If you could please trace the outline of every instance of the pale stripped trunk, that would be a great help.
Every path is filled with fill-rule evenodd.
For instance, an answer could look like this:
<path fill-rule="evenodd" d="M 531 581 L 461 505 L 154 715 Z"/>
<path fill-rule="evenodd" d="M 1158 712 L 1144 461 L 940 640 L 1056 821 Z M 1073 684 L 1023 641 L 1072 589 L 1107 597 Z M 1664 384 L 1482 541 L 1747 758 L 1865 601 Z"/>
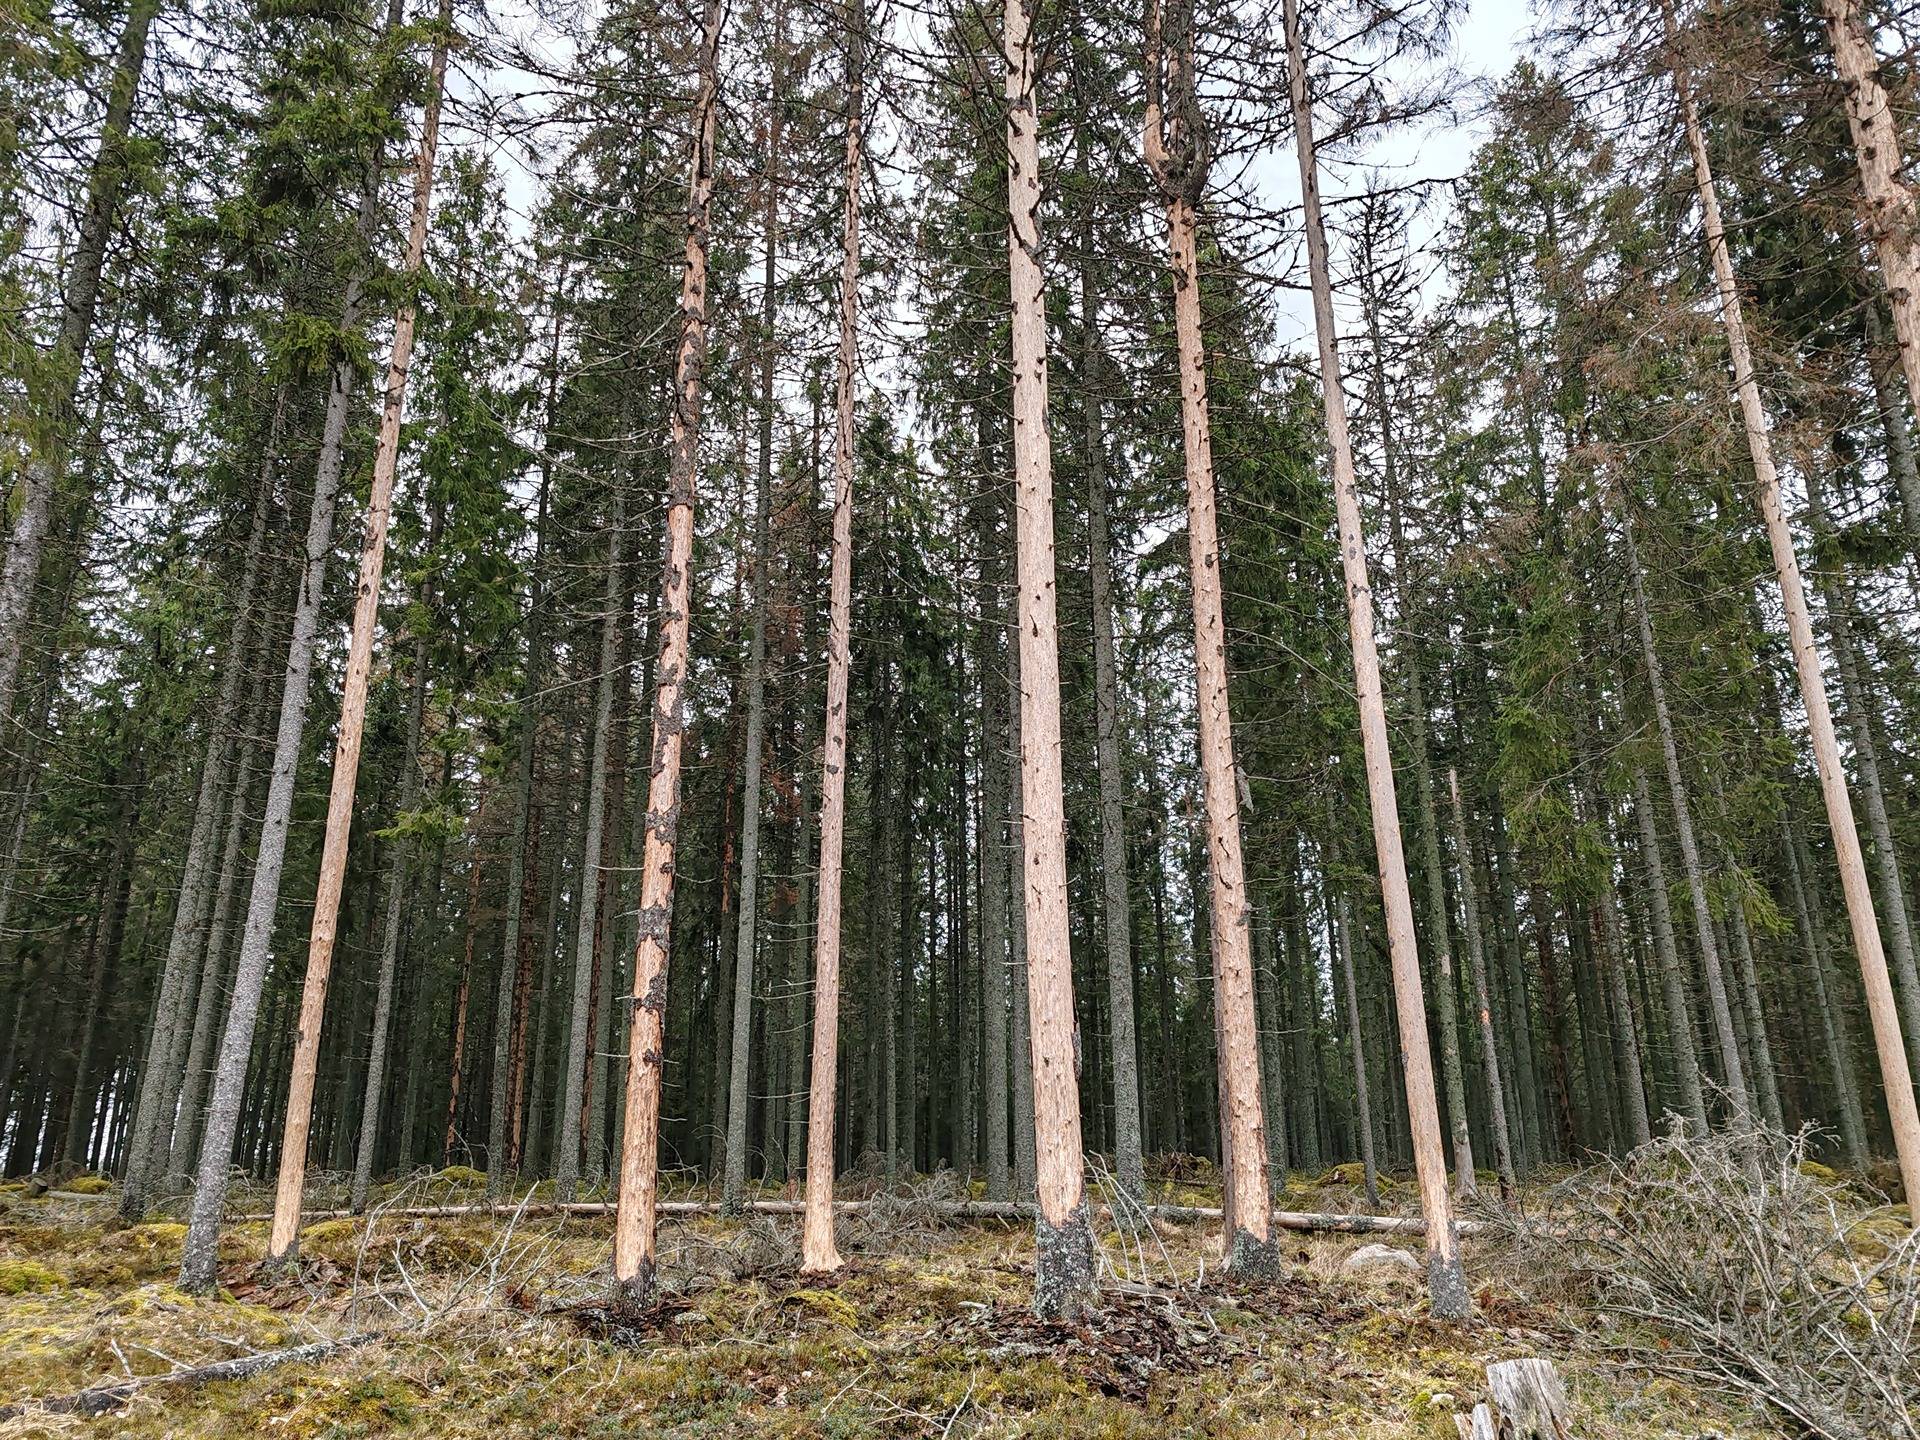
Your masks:
<path fill-rule="evenodd" d="M 1356 694 L 1399 1022 L 1410 1131 L 1426 1229 L 1430 1301 L 1436 1316 L 1463 1318 L 1470 1308 L 1448 1188 L 1412 911 L 1403 850 L 1373 624 L 1373 606 L 1338 353 L 1327 245 L 1321 213 L 1311 111 L 1296 0 L 1284 0 L 1284 20 L 1289 61 L 1289 88 L 1301 182 L 1328 441 L 1333 461 L 1333 486 L 1347 597 Z"/>
<path fill-rule="evenodd" d="M 1739 401 L 1759 491 L 1759 501 L 1783 595 L 1791 643 L 1869 1009 L 1896 1148 L 1907 1193 L 1920 1195 L 1920 1109 L 1916 1108 L 1911 1073 L 1839 750 L 1794 546 L 1783 509 L 1764 410 L 1754 374 L 1737 285 L 1721 219 L 1708 156 L 1686 71 L 1676 58 L 1672 70 L 1686 128 Z M 1903 292 L 1906 324 L 1895 318 L 1906 366 L 1920 365 L 1920 316 L 1912 313 L 1920 295 L 1910 271 L 1886 275 L 1890 288 Z M 1858 90 L 1849 98 L 1850 119 L 1857 125 L 1872 94 Z M 1852 21 L 1849 0 L 1825 0 L 1829 15 Z M 1898 168 L 1897 145 L 1880 149 L 1874 163 Z M 1676 41 L 1677 31 L 1669 1 L 1662 8 L 1670 46 Z M 1850 24 L 1841 26 L 1839 50 L 1851 49 Z M 1920 394 L 1920 371 L 1907 370 L 1913 393 Z M 1896 217 L 1882 214 L 1882 225 Z"/>
<path fill-rule="evenodd" d="M 191 1292 L 210 1290 L 214 1284 L 217 1241 L 265 977 L 284 866 L 320 606 L 340 484 L 343 448 L 356 372 L 351 358 L 342 354 L 332 368 L 302 563 L 299 573 L 267 795 L 233 988 L 219 1051 L 196 1172 L 194 1196 L 180 1270 L 180 1287 Z M 363 247 L 369 242 L 378 200 L 379 156 L 375 154 L 360 201 L 357 236 Z M 342 306 L 342 331 L 350 333 L 357 324 L 367 281 L 366 270 L 358 268 L 348 283 Z M 397 0 L 388 12 L 389 30 L 397 23 Z"/>
<path fill-rule="evenodd" d="M 863 0 L 850 0 L 848 14 L 847 105 L 843 181 L 843 221 L 834 443 L 835 492 L 830 565 L 826 697 L 821 766 L 820 835 L 815 904 L 814 1006 L 807 1133 L 806 1205 L 802 1239 L 802 1271 L 827 1275 L 842 1265 L 835 1242 L 833 1199 L 839 1028 L 841 932 L 852 554 L 860 249 L 860 192 L 864 153 L 863 102 L 865 15 Z"/>
<path fill-rule="evenodd" d="M 318 1050 L 347 858 L 399 441 L 415 328 L 416 308 L 410 296 L 398 306 L 367 510 L 353 621 L 334 748 L 334 765 L 301 1005 L 295 1041 L 268 1258 L 271 1263 L 291 1257 L 297 1241 Z M 414 168 L 411 218 L 402 274 L 410 285 L 419 274 L 424 255 L 451 25 L 451 0 L 440 0 L 421 134 Z"/>
<path fill-rule="evenodd" d="M 1271 1273 L 1277 1264 L 1270 1228 L 1271 1196 L 1250 941 L 1251 909 L 1247 893 L 1232 742 L 1225 631 L 1196 252 L 1197 224 L 1194 208 L 1183 195 L 1170 202 L 1169 223 L 1180 368 L 1201 772 L 1207 820 L 1214 979 L 1220 1002 L 1225 1148 L 1231 1159 L 1235 1203 L 1228 1263 L 1236 1270 Z"/>
<path fill-rule="evenodd" d="M 694 514 L 699 468 L 700 418 L 707 344 L 707 263 L 712 201 L 720 35 L 725 12 L 718 0 L 704 0 L 698 92 L 692 123 L 687 225 L 670 432 L 669 486 L 649 781 L 628 1044 L 628 1074 L 621 1129 L 621 1162 L 614 1240 L 614 1283 L 626 1304 L 644 1304 L 654 1291 L 659 1136 L 663 1079 L 663 1051 L 686 701 Z"/>
<path fill-rule="evenodd" d="M 1040 268 L 1038 81 L 1031 0 L 1008 0 L 1003 12 L 1009 219 L 1008 231 L 1019 642 L 1022 800 L 1024 808 L 1023 867 L 1037 1191 L 1035 1309 L 1045 1318 L 1072 1319 L 1092 1309 L 1096 1287 L 1092 1234 L 1086 1211 L 1069 930 L 1060 734 L 1060 693 L 1046 347 L 1045 282 Z"/>
<path fill-rule="evenodd" d="M 1218 1032 L 1223 1180 L 1233 1199 L 1223 1210 L 1228 1265 L 1236 1271 L 1270 1277 L 1278 1268 L 1270 1230 L 1271 1194 L 1251 937 L 1253 914 L 1245 875 L 1229 697 L 1223 596 L 1197 254 L 1197 205 L 1206 185 L 1205 144 L 1193 79 L 1193 16 L 1182 3 L 1167 12 L 1172 43 L 1163 53 L 1159 7 L 1149 11 L 1145 154 L 1167 204 L 1186 487 L 1199 759 L 1207 821 L 1211 951 Z"/>
<path fill-rule="evenodd" d="M 1862 186 L 1860 221 L 1873 245 L 1892 314 L 1900 361 L 1915 412 L 1920 414 L 1920 246 L 1915 237 L 1920 215 L 1911 183 L 1906 178 L 1898 123 L 1880 76 L 1881 65 L 1865 20 L 1854 0 L 1820 0 L 1842 89 Z"/>

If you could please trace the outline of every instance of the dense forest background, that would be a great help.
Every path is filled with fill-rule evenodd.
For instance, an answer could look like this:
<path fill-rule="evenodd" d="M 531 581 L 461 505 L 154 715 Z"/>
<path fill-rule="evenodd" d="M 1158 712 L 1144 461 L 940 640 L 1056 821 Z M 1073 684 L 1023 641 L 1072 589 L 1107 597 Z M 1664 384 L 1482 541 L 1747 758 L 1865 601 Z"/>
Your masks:
<path fill-rule="evenodd" d="M 952 1168 L 1003 1200 L 1035 1187 L 1013 502 L 1016 436 L 1001 19 L 969 7 L 611 3 L 522 14 L 325 0 L 7 0 L 0 49 L 0 477 L 10 516 L 0 604 L 0 1152 L 6 1174 L 109 1172 L 129 1216 L 213 1173 L 277 1169 L 344 723 L 362 525 L 378 509 L 383 398 L 391 511 L 338 885 L 337 930 L 312 1083 L 310 1166 L 353 1184 L 452 1163 L 587 1194 L 619 1170 L 654 759 L 663 552 L 686 461 L 697 469 L 677 849 L 664 995 L 659 1164 L 669 1179 L 779 1188 L 805 1169 L 823 773 L 845 780 L 835 1168 L 884 1178 Z M 1759 379 L 1909 1052 L 1920 1045 L 1909 875 L 1920 853 L 1919 497 L 1896 252 L 1914 242 L 1905 178 L 1863 176 L 1829 15 L 1802 0 L 1720 0 L 1683 15 L 1603 0 L 1537 15 L 1527 61 L 1482 82 L 1447 44 L 1457 13 L 1437 0 L 1405 9 L 1319 3 L 1296 18 L 1329 184 L 1330 266 L 1445 1151 L 1461 1195 L 1644 1142 L 1666 1124 L 1816 1126 L 1822 1157 L 1896 1187 L 1891 1114 L 1755 472 L 1732 381 Z M 1221 1157 L 1231 1009 L 1217 993 L 1177 328 L 1164 222 L 1173 188 L 1141 150 L 1147 103 L 1165 89 L 1188 154 L 1197 279 L 1266 1160 L 1272 1172 L 1416 1160 L 1356 696 L 1323 375 L 1298 335 L 1308 263 L 1297 207 L 1270 180 L 1295 144 L 1281 13 L 1201 4 L 1165 83 L 1136 8 L 1075 0 L 1034 11 L 1057 594 L 1065 907 L 1083 1141 L 1125 1180 L 1197 1175 Z M 860 184 L 845 772 L 823 764 L 847 155 Z M 1902 139 L 1912 143 L 1905 13 L 1846 7 Z M 1710 160 L 1751 358 L 1732 367 L 1688 115 Z M 1457 178 L 1373 166 L 1399 136 L 1470 123 L 1481 138 Z M 703 236 L 703 366 L 691 438 L 684 394 L 689 216 Z"/>

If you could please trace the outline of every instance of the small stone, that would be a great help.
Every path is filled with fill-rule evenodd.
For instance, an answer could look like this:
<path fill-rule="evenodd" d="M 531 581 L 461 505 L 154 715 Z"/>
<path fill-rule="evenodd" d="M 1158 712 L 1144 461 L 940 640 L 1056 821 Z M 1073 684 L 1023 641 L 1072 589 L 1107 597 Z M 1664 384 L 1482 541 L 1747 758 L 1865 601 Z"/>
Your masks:
<path fill-rule="evenodd" d="M 1404 1250 L 1380 1243 L 1370 1243 L 1354 1251 L 1341 1263 L 1342 1273 L 1354 1274 L 1376 1271 L 1400 1271 L 1415 1277 L 1420 1273 L 1420 1264 L 1412 1254 Z"/>

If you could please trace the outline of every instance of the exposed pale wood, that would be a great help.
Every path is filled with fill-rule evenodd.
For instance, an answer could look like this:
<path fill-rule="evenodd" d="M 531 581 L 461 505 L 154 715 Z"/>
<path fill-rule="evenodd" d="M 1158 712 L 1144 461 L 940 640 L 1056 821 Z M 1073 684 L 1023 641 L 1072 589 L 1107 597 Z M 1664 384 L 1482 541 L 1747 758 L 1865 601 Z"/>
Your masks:
<path fill-rule="evenodd" d="M 1320 201 L 1312 119 L 1297 0 L 1284 0 L 1283 15 L 1289 63 L 1289 88 L 1301 185 L 1328 441 L 1333 463 L 1334 494 L 1346 589 L 1358 711 L 1395 994 L 1412 1143 L 1426 1228 L 1432 1310 L 1438 1315 L 1462 1318 L 1470 1308 L 1448 1190 L 1425 1008 L 1374 633 L 1373 605 L 1341 374 L 1327 245 Z"/>
<path fill-rule="evenodd" d="M 283 1129 L 274 1221 L 268 1247 L 269 1260 L 285 1259 L 297 1242 L 317 1060 L 352 824 L 386 544 L 417 311 L 410 292 L 397 308 L 361 552 L 353 619 L 334 746 L 334 763 Z M 452 20 L 452 0 L 440 0 L 429 70 L 428 89 L 414 169 L 412 207 L 402 275 L 409 286 L 418 278 L 424 257 Z"/>
<path fill-rule="evenodd" d="M 1067 1318 L 1090 1309 L 1095 1291 L 1091 1234 L 1087 1224 L 1067 893 L 1051 454 L 1047 422 L 1048 393 L 1046 288 L 1040 262 L 1039 69 L 1033 36 L 1034 0 L 1006 0 L 1003 16 L 1009 221 L 1007 233 L 1011 306 L 1012 399 L 1023 823 L 1023 883 L 1034 1117 L 1037 1218 L 1036 1308 L 1044 1315 Z"/>
<path fill-rule="evenodd" d="M 1791 645 L 1867 1001 L 1897 1155 L 1908 1195 L 1920 1195 L 1920 1120 L 1896 1002 L 1886 960 L 1794 544 L 1786 521 L 1765 412 L 1754 372 L 1739 293 L 1688 70 L 1679 53 L 1679 32 L 1670 0 L 1662 0 L 1670 69 L 1680 102 L 1740 408 L 1754 470 L 1760 505 L 1782 594 Z M 1843 33 L 1855 22 L 1849 0 L 1822 0 L 1836 31 L 1836 52 L 1850 49 Z M 1848 101 L 1851 123 L 1859 126 L 1872 97 L 1859 88 L 1857 51 L 1841 65 L 1856 85 Z M 1904 365 L 1920 365 L 1920 318 L 1911 314 L 1900 332 Z M 1911 275 L 1902 287 L 1910 304 L 1920 304 L 1920 291 Z M 1877 162 L 1898 168 L 1898 149 L 1881 150 Z M 1911 238 L 1911 195 L 1906 196 L 1902 235 Z M 1915 395 L 1920 397 L 1920 381 L 1907 371 Z M 1875 184 L 1866 178 L 1871 201 Z M 1892 289 L 1897 276 L 1886 275 Z"/>
<path fill-rule="evenodd" d="M 858 291 L 860 260 L 860 192 L 864 146 L 863 90 L 865 19 L 864 0 L 849 0 L 849 34 L 839 326 L 836 378 L 835 497 L 830 566 L 828 663 L 821 771 L 820 850 L 817 876 L 813 1017 L 806 1174 L 807 1220 L 803 1234 L 802 1268 L 810 1273 L 831 1273 L 841 1265 L 834 1238 L 832 1204 L 834 1176 L 845 783 L 851 603 L 852 530 L 855 453 Z"/>
<path fill-rule="evenodd" d="M 613 1262 L 615 1287 L 627 1303 L 644 1304 L 654 1290 L 658 1149 L 664 1070 L 664 1031 L 687 696 L 694 518 L 699 472 L 699 442 L 707 344 L 707 263 L 712 202 L 720 36 L 726 10 L 720 0 L 704 0 L 698 89 L 691 125 L 687 219 L 671 412 L 667 510 L 650 762 L 632 994 L 629 999 L 628 1074 L 624 1100 Z"/>
<path fill-rule="evenodd" d="M 1268 1272 L 1274 1267 L 1266 1218 L 1271 1199 L 1251 947 L 1252 912 L 1245 873 L 1229 700 L 1223 591 L 1198 265 L 1198 203 L 1205 191 L 1208 169 L 1206 141 L 1194 79 L 1194 17 L 1188 0 L 1149 6 L 1144 153 L 1166 203 L 1179 377 L 1194 638 L 1198 747 L 1207 829 L 1211 954 L 1219 1035 L 1223 1158 L 1234 1217 L 1225 1238 L 1230 1266 Z"/>
<path fill-rule="evenodd" d="M 1528 1358 L 1493 1363 L 1487 1367 L 1487 1382 L 1491 1399 L 1476 1406 L 1470 1419 L 1459 1427 L 1468 1440 L 1572 1440 L 1571 1408 L 1563 1384 L 1553 1365 L 1544 1359 Z"/>

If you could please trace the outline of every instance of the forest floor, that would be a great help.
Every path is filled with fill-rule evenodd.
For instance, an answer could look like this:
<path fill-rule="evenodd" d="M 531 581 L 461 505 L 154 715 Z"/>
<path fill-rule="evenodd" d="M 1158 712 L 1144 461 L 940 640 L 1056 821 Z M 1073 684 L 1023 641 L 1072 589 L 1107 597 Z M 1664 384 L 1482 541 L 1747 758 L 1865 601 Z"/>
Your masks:
<path fill-rule="evenodd" d="M 1455 1437 L 1454 1418 L 1483 1396 L 1488 1362 L 1537 1354 L 1555 1361 L 1568 1382 L 1579 1436 L 1748 1439 L 1779 1434 L 1726 1399 L 1650 1375 L 1626 1362 L 1621 1325 L 1581 1303 L 1578 1286 L 1519 1262 L 1491 1238 L 1467 1242 L 1477 1318 L 1448 1326 L 1427 1317 L 1423 1285 L 1394 1267 L 1352 1275 L 1341 1262 L 1372 1236 L 1282 1234 L 1287 1273 L 1279 1285 L 1251 1290 L 1218 1273 L 1218 1238 L 1207 1225 L 1157 1224 L 1151 1234 L 1103 1236 L 1112 1271 L 1102 1319 L 1081 1331 L 1042 1326 L 1031 1317 L 1032 1233 L 1024 1223 L 943 1224 L 922 1190 L 841 1220 L 845 1273 L 826 1285 L 796 1275 L 797 1219 L 695 1217 L 662 1222 L 663 1303 L 642 1334 L 611 1341 L 595 1328 L 592 1301 L 604 1292 L 611 1222 L 604 1216 L 474 1215 L 321 1220 L 303 1232 L 299 1278 L 270 1285 L 260 1269 L 266 1226 L 254 1220 L 229 1227 L 218 1298 L 193 1299 L 172 1286 L 185 1226 L 116 1224 L 110 1195 L 0 1189 L 0 1407 L 283 1347 L 356 1341 L 240 1380 L 143 1384 L 126 1404 L 95 1420 L 28 1409 L 0 1423 L 0 1436 L 364 1437 L 1044 1436 L 1051 1437 Z M 479 1199 L 473 1171 L 453 1171 L 388 1194 L 388 1208 Z M 1360 1194 L 1341 1169 L 1324 1185 L 1296 1177 L 1281 1203 L 1319 1210 L 1359 1209 Z M 1162 1198 L 1207 1203 L 1191 1186 Z M 1404 1182 L 1387 1199 L 1410 1203 Z"/>

